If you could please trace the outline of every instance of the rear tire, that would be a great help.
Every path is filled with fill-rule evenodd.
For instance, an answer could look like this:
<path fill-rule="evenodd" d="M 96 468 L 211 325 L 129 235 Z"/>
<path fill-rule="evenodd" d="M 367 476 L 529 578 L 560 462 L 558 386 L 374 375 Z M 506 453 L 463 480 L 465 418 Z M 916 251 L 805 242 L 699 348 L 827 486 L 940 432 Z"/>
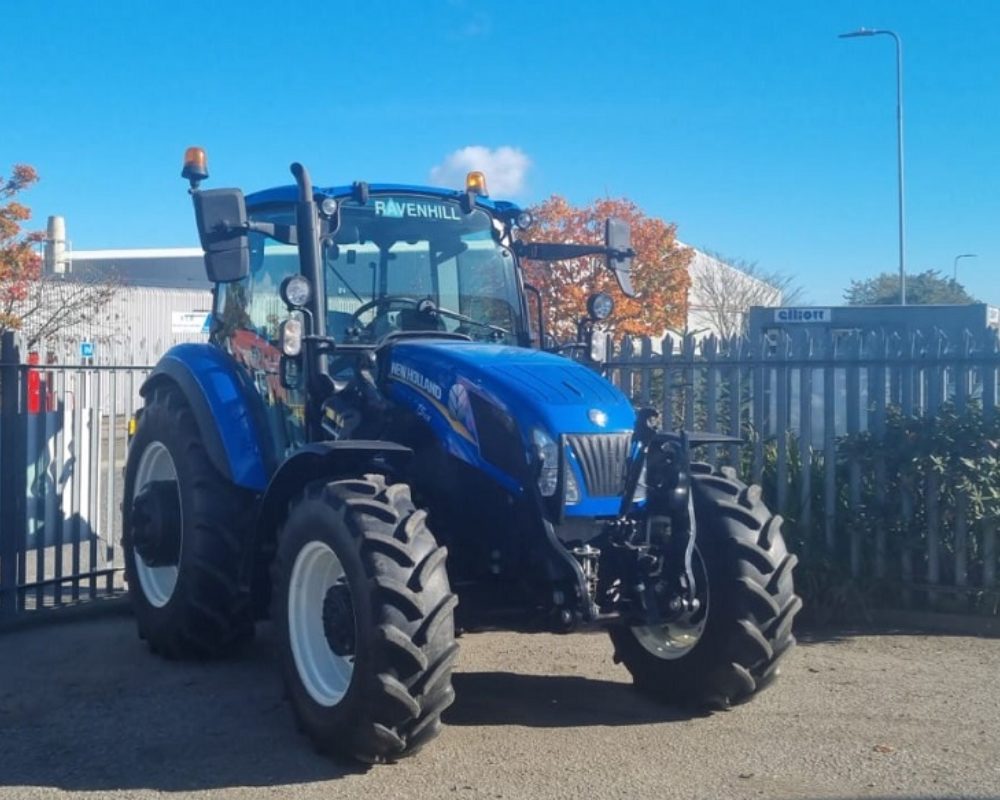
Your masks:
<path fill-rule="evenodd" d="M 297 723 L 319 751 L 369 762 L 389 762 L 411 754 L 437 735 L 442 711 L 452 703 L 451 671 L 457 657 L 453 613 L 458 600 L 451 591 L 445 566 L 446 548 L 439 546 L 425 524 L 426 512 L 415 510 L 406 484 L 387 485 L 380 475 L 368 475 L 363 478 L 312 483 L 292 505 L 280 535 L 275 565 L 274 620 L 283 675 Z"/>
<path fill-rule="evenodd" d="M 160 385 L 144 409 L 129 449 L 125 475 L 123 513 L 123 546 L 126 578 L 140 637 L 146 640 L 152 650 L 168 658 L 204 658 L 228 654 L 251 638 L 254 630 L 247 593 L 239 588 L 239 575 L 251 531 L 252 495 L 225 480 L 211 464 L 201 440 L 195 419 L 183 395 L 174 386 Z"/>
<path fill-rule="evenodd" d="M 722 708 L 748 700 L 753 694 L 769 685 L 778 674 L 780 661 L 793 646 L 792 622 L 802 603 L 794 591 L 792 572 L 798 559 L 788 552 L 780 530 L 782 518 L 771 513 L 760 499 L 760 487 L 743 485 L 729 467 L 716 471 L 706 464 L 693 464 L 693 499 L 697 529 L 696 547 L 708 576 L 708 610 L 702 626 L 692 627 L 698 637 L 692 647 L 667 654 L 656 655 L 647 635 L 640 637 L 635 628 L 620 626 L 610 631 L 615 648 L 615 659 L 629 668 L 638 689 L 660 700 L 682 706 Z"/>

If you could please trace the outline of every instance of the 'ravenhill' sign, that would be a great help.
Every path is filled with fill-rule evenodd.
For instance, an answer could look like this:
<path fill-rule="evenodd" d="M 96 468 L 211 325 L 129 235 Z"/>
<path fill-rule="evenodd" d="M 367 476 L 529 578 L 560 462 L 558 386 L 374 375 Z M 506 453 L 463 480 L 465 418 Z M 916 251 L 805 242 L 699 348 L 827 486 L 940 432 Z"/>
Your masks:
<path fill-rule="evenodd" d="M 804 324 L 827 323 L 831 322 L 831 310 L 827 308 L 779 308 L 774 311 L 774 321 L 787 324 Z"/>

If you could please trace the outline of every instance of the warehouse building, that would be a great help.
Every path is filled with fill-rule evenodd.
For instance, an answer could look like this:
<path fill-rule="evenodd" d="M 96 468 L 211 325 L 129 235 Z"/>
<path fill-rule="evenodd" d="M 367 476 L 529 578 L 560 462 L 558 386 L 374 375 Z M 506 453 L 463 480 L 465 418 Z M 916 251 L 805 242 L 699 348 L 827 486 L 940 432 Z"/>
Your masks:
<path fill-rule="evenodd" d="M 209 316 L 212 302 L 211 285 L 206 279 L 201 248 L 118 249 L 114 250 L 71 250 L 67 245 L 65 221 L 59 217 L 49 217 L 44 254 L 45 272 L 48 280 L 70 280 L 80 282 L 110 281 L 120 285 L 97 319 L 88 324 L 74 325 L 38 343 L 33 348 L 43 361 L 67 364 L 90 363 L 101 365 L 154 365 L 162 354 L 177 343 L 207 341 Z"/>

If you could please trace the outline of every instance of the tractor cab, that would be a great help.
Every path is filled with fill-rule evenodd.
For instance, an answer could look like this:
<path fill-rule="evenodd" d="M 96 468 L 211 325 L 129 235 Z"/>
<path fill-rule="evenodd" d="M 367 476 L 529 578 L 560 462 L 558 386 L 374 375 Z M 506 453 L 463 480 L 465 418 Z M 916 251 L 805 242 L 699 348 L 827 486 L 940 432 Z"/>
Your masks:
<path fill-rule="evenodd" d="M 489 198 L 483 173 L 469 172 L 464 190 L 360 182 L 348 186 L 314 187 L 301 165 L 292 165 L 297 183 L 244 196 L 238 189 L 200 190 L 197 184 L 207 176 L 203 150 L 188 152 L 183 173 L 190 181 L 209 279 L 216 283 L 211 339 L 251 372 L 268 414 L 275 453 L 288 454 L 306 442 L 330 438 L 329 405 L 374 407 L 356 396 L 359 388 L 376 381 L 373 360 L 400 339 L 444 340 L 537 349 L 546 343 L 540 297 L 525 285 L 519 259 L 555 260 L 586 255 L 604 255 L 626 293 L 632 294 L 629 272 L 632 253 L 627 225 L 609 220 L 604 245 L 526 243 L 520 239 L 533 223 L 531 214 L 512 203 Z M 590 353 L 590 326 L 584 323 L 575 351 Z M 610 314 L 610 303 L 589 303 L 589 318 Z M 355 433 L 358 427 L 334 432 L 336 439 Z M 329 400 L 349 387 L 355 396 Z M 368 414 L 367 431 L 380 427 Z"/>
<path fill-rule="evenodd" d="M 347 187 L 323 190 L 324 199 L 337 201 L 335 215 L 322 221 L 318 254 L 322 281 L 316 287 L 316 313 L 323 314 L 327 336 L 338 344 L 374 346 L 393 333 L 438 332 L 467 336 L 470 340 L 528 346 L 529 334 L 509 228 L 488 209 L 476 207 L 465 213 L 453 193 L 421 193 L 416 189 L 373 186 L 364 203 Z M 276 278 L 301 273 L 297 248 L 257 232 L 250 232 L 250 275 L 269 265 Z M 289 228 L 295 223 L 293 203 L 276 204 L 273 199 L 281 190 L 248 197 L 249 222 Z"/>

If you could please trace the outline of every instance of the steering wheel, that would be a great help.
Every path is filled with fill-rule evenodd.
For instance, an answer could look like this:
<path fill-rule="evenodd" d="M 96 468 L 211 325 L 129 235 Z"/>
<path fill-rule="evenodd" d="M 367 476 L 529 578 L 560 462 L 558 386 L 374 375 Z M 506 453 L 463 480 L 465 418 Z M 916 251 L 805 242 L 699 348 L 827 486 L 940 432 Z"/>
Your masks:
<path fill-rule="evenodd" d="M 435 307 L 433 302 L 425 298 L 421 299 L 409 296 L 383 296 L 364 303 L 353 312 L 352 316 L 355 323 L 360 324 L 360 317 L 366 312 L 374 308 L 385 308 L 378 313 L 384 313 L 392 308 L 393 305 L 398 305 L 406 307 L 414 307 L 421 311 L 432 311 Z M 429 308 L 421 308 L 422 304 L 429 304 Z"/>

